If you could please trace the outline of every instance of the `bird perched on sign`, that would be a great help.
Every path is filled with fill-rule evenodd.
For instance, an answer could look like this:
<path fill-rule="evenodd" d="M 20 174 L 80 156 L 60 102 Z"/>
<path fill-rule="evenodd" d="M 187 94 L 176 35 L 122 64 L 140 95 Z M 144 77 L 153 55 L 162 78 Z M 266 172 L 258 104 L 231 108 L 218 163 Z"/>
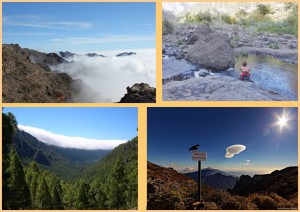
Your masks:
<path fill-rule="evenodd" d="M 198 144 L 195 145 L 189 148 L 189 151 L 198 150 L 198 149 L 200 145 Z"/>

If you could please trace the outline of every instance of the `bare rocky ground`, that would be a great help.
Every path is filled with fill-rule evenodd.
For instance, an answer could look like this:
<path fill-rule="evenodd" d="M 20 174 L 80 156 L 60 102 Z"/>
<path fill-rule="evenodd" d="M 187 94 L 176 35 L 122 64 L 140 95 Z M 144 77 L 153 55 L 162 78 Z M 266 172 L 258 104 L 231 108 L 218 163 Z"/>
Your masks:
<path fill-rule="evenodd" d="M 256 101 L 278 101 L 289 100 L 284 97 L 274 92 L 266 90 L 255 84 L 251 82 L 243 81 L 237 79 L 232 77 L 224 76 L 220 77 L 212 76 L 207 76 L 202 78 L 191 78 L 186 80 L 180 81 L 174 81 L 167 83 L 163 85 L 163 99 L 166 101 L 176 100 L 189 101 L 245 101 L 249 100 Z"/>
<path fill-rule="evenodd" d="M 255 32 L 253 30 L 234 25 L 223 25 L 213 26 L 209 29 L 203 30 L 203 26 L 192 24 L 189 25 L 185 24 L 177 27 L 173 34 L 163 35 L 163 55 L 175 58 L 179 60 L 187 60 L 198 66 L 198 68 L 206 68 L 211 70 L 226 71 L 231 68 L 235 68 L 232 62 L 233 54 L 240 54 L 245 55 L 250 54 L 263 55 L 261 54 L 270 55 L 281 60 L 293 63 L 298 63 L 298 43 L 297 38 L 291 35 L 279 35 L 271 33 Z M 252 82 L 245 82 L 233 77 L 219 76 L 209 76 L 198 78 L 188 78 L 180 77 L 180 73 L 176 72 L 176 76 L 168 76 L 168 79 L 163 79 L 163 100 L 191 100 L 210 101 L 223 100 L 260 101 L 274 101 L 290 100 L 277 93 L 267 90 Z M 223 61 L 220 67 L 218 61 Z M 210 35 L 214 36 L 210 40 Z M 227 46 L 230 45 L 230 50 Z"/>

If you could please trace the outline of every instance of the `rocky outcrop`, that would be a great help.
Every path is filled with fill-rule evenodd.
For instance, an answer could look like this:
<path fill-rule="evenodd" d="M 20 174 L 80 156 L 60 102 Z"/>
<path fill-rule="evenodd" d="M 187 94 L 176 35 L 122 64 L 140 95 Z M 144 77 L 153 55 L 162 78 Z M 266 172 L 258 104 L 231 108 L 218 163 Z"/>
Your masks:
<path fill-rule="evenodd" d="M 99 55 L 96 53 L 87 53 L 86 56 L 91 57 L 106 57 L 103 55 Z"/>
<path fill-rule="evenodd" d="M 122 97 L 119 103 L 155 103 L 156 101 L 156 88 L 150 87 L 148 84 L 144 83 L 139 83 L 141 84 L 135 83 L 131 88 L 129 87 L 125 88 L 127 89 L 127 94 L 124 95 L 124 97 Z"/>
<path fill-rule="evenodd" d="M 72 85 L 74 81 L 70 76 L 64 73 L 52 72 L 48 66 L 60 64 L 59 63 L 68 62 L 54 53 L 47 54 L 28 49 L 22 49 L 19 45 L 15 44 L 8 45 L 7 43 L 2 46 L 2 75 L 3 79 L 2 96 L 3 102 L 12 103 L 19 102 L 19 103 L 23 102 L 40 103 L 47 102 L 51 103 L 60 102 L 68 102 L 73 93 Z"/>
<path fill-rule="evenodd" d="M 234 54 L 232 48 L 230 44 L 230 38 L 225 34 L 220 33 L 216 32 L 212 32 L 209 27 L 203 27 L 194 33 L 190 38 L 188 43 L 194 43 L 194 45 L 190 46 L 187 53 L 186 58 L 187 60 L 196 64 L 201 68 L 209 69 L 215 71 L 223 71 L 234 67 L 235 63 L 234 58 Z"/>
<path fill-rule="evenodd" d="M 278 101 L 289 100 L 282 96 L 277 93 L 267 90 L 254 83 L 239 80 L 233 77 L 225 76 L 218 76 L 210 75 L 202 78 L 191 78 L 186 80 L 180 81 L 172 81 L 164 84 L 163 89 L 163 100 L 170 101 L 170 100 L 193 101 L 199 100 L 206 101 L 272 101 Z"/>
<path fill-rule="evenodd" d="M 122 52 L 124 53 L 117 54 L 116 57 L 120 57 L 125 56 L 135 55 L 137 53 L 133 52 Z"/>
<path fill-rule="evenodd" d="M 242 175 L 239 180 L 236 184 L 233 189 L 229 190 L 231 194 L 236 194 L 246 196 L 252 193 L 257 193 L 266 192 L 270 193 L 273 192 L 278 194 L 286 199 L 290 199 L 294 197 L 296 192 L 298 194 L 298 166 L 294 167 L 288 167 L 284 169 L 275 171 L 270 174 L 260 175 L 256 175 L 252 178 L 247 175 Z"/>
<path fill-rule="evenodd" d="M 68 51 L 63 51 L 65 52 L 61 51 L 60 50 L 59 54 L 61 57 L 66 58 L 70 58 L 76 55 L 75 53 L 72 53 Z"/>

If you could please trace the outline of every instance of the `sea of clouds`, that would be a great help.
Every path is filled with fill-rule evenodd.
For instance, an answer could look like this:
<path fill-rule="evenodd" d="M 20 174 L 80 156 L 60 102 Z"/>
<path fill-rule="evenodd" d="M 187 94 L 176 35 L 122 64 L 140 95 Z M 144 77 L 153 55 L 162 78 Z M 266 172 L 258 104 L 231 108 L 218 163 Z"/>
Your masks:
<path fill-rule="evenodd" d="M 73 62 L 61 64 L 57 66 L 51 67 L 54 70 L 68 73 L 72 78 L 81 80 L 87 87 L 81 87 L 81 91 L 78 95 L 74 97 L 74 101 L 79 102 L 118 102 L 127 92 L 126 87 L 130 87 L 136 83 L 147 83 L 152 87 L 156 87 L 155 83 L 156 81 L 156 49 L 139 49 L 137 50 L 123 50 L 104 52 L 106 51 L 98 52 L 90 52 L 104 55 L 107 57 L 90 57 L 83 55 L 88 52 L 78 52 L 78 55 L 71 58 L 67 58 L 68 61 L 73 61 Z M 116 57 L 115 55 L 124 52 L 136 52 L 136 55 L 125 56 L 121 57 Z"/>
<path fill-rule="evenodd" d="M 51 132 L 43 129 L 19 124 L 18 127 L 21 130 L 26 132 L 30 134 L 36 138 L 40 141 L 47 144 L 64 148 L 84 149 L 87 150 L 95 150 L 100 149 L 105 150 L 109 150 L 113 149 L 121 144 L 125 143 L 128 141 L 126 140 L 105 140 L 93 139 L 81 137 L 75 137 L 62 135 Z"/>

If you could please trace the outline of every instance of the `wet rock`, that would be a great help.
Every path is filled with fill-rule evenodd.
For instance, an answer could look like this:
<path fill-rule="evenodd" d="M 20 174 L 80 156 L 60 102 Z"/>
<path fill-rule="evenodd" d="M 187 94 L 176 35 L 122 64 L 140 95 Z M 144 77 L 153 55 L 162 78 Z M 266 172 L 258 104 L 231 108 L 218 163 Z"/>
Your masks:
<path fill-rule="evenodd" d="M 191 62 L 198 65 L 199 67 L 209 69 L 215 71 L 222 71 L 235 66 L 235 64 L 233 51 L 230 45 L 230 38 L 225 34 L 220 33 L 216 32 L 212 32 L 207 34 L 199 34 L 199 40 L 192 46 L 188 50 L 187 54 L 186 59 Z M 200 30 L 196 32 L 201 32 Z"/>
<path fill-rule="evenodd" d="M 156 88 L 150 87 L 148 84 L 144 83 L 139 83 L 141 84 L 136 83 L 131 87 L 127 87 L 127 94 L 124 95 L 124 97 L 122 97 L 119 103 L 155 103 L 156 101 Z"/>
<path fill-rule="evenodd" d="M 163 100 L 168 101 L 172 100 L 185 101 L 227 101 L 280 101 L 287 100 L 286 98 L 274 92 L 269 91 L 261 87 L 254 83 L 249 82 L 245 82 L 235 78 L 227 76 L 220 77 L 211 75 L 203 78 L 191 78 L 186 80 L 180 81 L 174 81 L 167 83 L 163 86 Z"/>

